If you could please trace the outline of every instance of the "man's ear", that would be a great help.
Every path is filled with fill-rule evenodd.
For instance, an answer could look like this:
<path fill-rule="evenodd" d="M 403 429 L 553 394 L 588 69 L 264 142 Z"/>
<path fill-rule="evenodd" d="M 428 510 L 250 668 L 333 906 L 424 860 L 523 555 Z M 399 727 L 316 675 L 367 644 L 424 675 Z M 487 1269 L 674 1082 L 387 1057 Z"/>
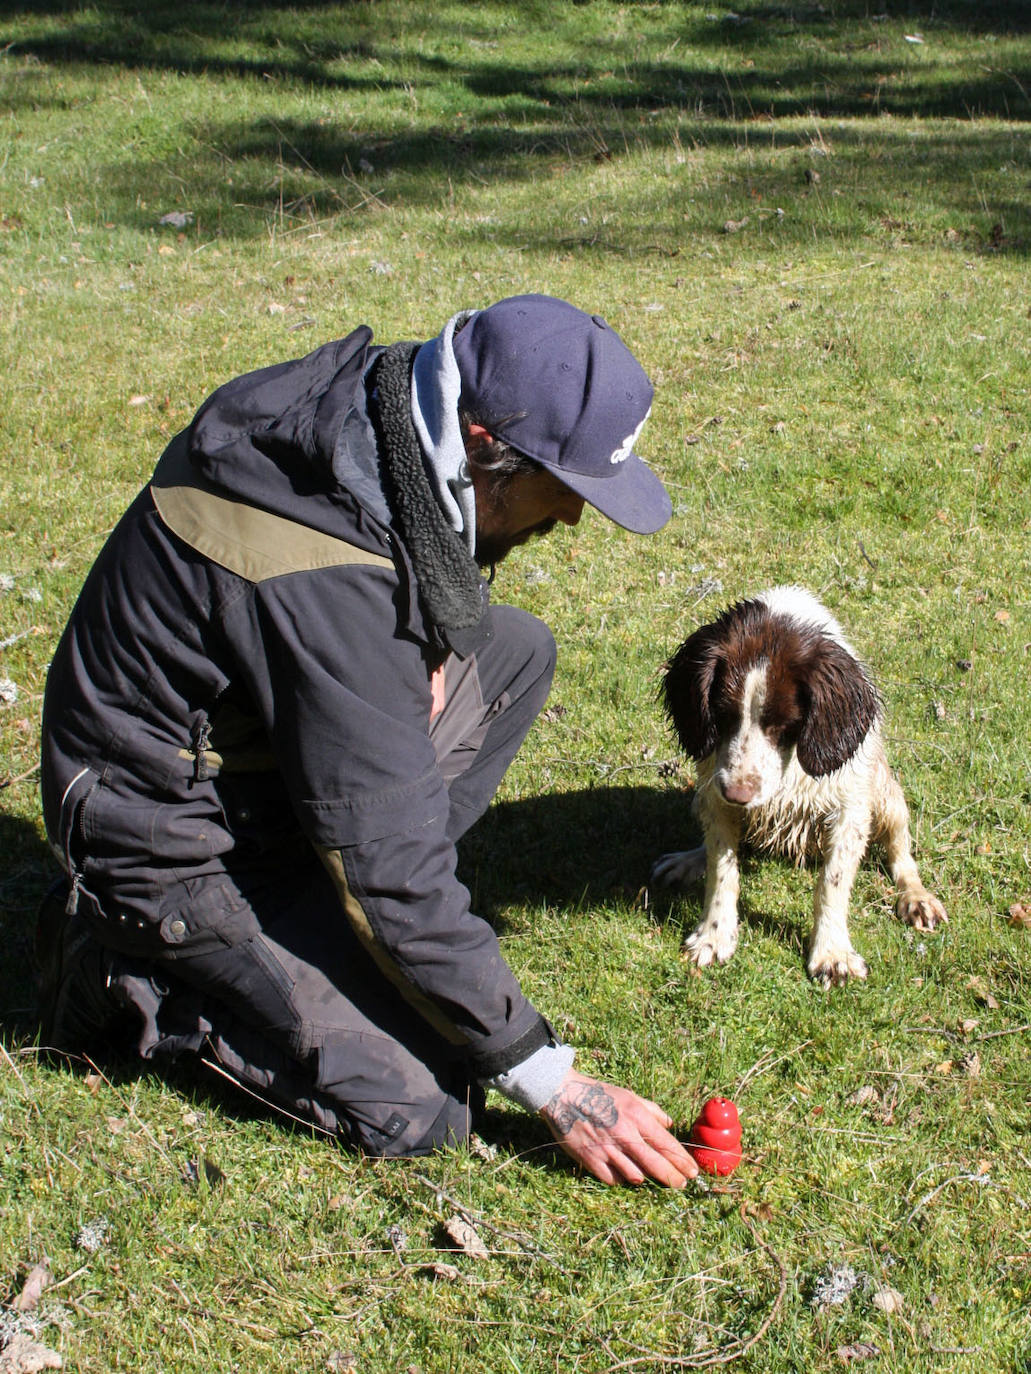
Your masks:
<path fill-rule="evenodd" d="M 494 437 L 491 432 L 481 425 L 476 423 L 469 423 L 467 427 L 467 432 L 469 436 L 475 437 L 481 439 L 485 442 L 492 442 Z"/>

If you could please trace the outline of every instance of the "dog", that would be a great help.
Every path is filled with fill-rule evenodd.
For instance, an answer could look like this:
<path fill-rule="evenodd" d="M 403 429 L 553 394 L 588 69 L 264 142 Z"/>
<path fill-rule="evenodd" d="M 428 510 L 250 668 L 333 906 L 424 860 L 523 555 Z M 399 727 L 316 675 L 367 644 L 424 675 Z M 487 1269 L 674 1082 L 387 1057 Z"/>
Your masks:
<path fill-rule="evenodd" d="M 666 711 L 685 752 L 698 763 L 694 809 L 705 835 L 701 848 L 665 854 L 652 866 L 651 881 L 677 887 L 706 874 L 703 917 L 683 947 L 696 966 L 727 963 L 738 943 L 739 847 L 742 841 L 801 862 L 814 856 L 820 860 L 808 957 L 809 976 L 825 988 L 868 977 L 868 966 L 852 946 L 847 924 L 850 895 L 860 862 L 871 843 L 881 844 L 898 894 L 897 915 L 917 930 L 929 932 L 948 920 L 943 904 L 925 888 L 912 855 L 908 807 L 884 753 L 881 700 L 868 671 L 848 643 L 838 622 L 816 598 L 799 586 L 779 586 L 729 607 L 715 621 L 696 630 L 667 662 L 662 688 Z"/>

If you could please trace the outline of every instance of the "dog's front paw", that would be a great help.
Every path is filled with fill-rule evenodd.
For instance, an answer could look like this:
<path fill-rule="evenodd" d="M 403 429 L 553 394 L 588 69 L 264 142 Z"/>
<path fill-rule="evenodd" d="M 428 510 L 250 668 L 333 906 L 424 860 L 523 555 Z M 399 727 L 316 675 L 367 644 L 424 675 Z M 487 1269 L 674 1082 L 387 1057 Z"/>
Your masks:
<path fill-rule="evenodd" d="M 683 952 L 688 959 L 698 967 L 706 967 L 714 963 L 725 964 L 731 959 L 737 947 L 738 935 L 736 924 L 732 930 L 702 923 L 685 940 L 682 947 Z"/>
<path fill-rule="evenodd" d="M 703 846 L 691 850 L 671 852 L 660 857 L 653 864 L 650 875 L 650 883 L 676 887 L 683 887 L 698 880 L 704 876 L 706 868 L 706 852 Z"/>
<path fill-rule="evenodd" d="M 813 981 L 819 983 L 826 989 L 843 985 L 851 979 L 864 980 L 868 977 L 868 968 L 866 962 L 850 946 L 813 948 L 808 961 L 808 972 Z"/>
<path fill-rule="evenodd" d="M 897 915 L 916 930 L 928 932 L 947 922 L 948 918 L 943 904 L 931 893 L 923 889 L 918 892 L 905 893 L 899 897 L 896 907 Z"/>

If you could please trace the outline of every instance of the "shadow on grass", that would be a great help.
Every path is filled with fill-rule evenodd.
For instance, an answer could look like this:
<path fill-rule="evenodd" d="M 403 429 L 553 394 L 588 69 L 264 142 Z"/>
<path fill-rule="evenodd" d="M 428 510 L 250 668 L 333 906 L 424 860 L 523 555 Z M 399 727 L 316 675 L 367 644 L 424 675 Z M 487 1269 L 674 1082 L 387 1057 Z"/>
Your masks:
<path fill-rule="evenodd" d="M 646 884 L 652 863 L 659 854 L 698 843 L 699 831 L 690 816 L 690 794 L 673 788 L 611 786 L 573 792 L 547 794 L 523 800 L 496 803 L 459 844 L 459 875 L 471 890 L 473 909 L 490 914 L 514 902 L 540 902 L 560 906 L 596 905 L 611 900 L 633 900 Z"/>
<path fill-rule="evenodd" d="M 492 19 L 504 6 L 465 6 L 452 37 L 461 55 L 447 58 L 410 41 L 424 21 L 366 4 L 253 5 L 238 3 L 138 6 L 135 0 L 110 0 L 70 14 L 65 5 L 29 2 L 3 9 L 58 19 L 51 31 L 11 45 L 12 60 L 158 71 L 277 84 L 301 94 L 315 89 L 340 98 L 337 118 L 306 122 L 291 116 L 191 125 L 194 148 L 177 154 L 164 145 L 153 161 L 135 144 L 121 161 L 96 169 L 96 184 L 109 214 L 149 230 L 154 218 L 138 206 L 141 186 L 167 195 L 195 213 L 197 235 L 263 233 L 271 220 L 295 229 L 327 216 L 391 204 L 437 203 L 452 185 L 532 181 L 579 160 L 615 161 L 634 149 L 669 146 L 669 111 L 678 116 L 677 138 L 685 145 L 781 151 L 795 143 L 805 150 L 810 136 L 777 128 L 784 118 L 812 117 L 814 128 L 838 119 L 869 118 L 870 135 L 834 130 L 858 171 L 879 186 L 881 200 L 916 178 L 945 211 L 976 211 L 980 171 L 1019 160 L 1014 133 L 983 119 L 1031 120 L 1031 55 L 975 56 L 951 54 L 929 37 L 974 34 L 1004 40 L 1031 30 L 1031 10 L 1024 6 L 937 0 L 899 6 L 890 25 L 874 23 L 865 2 L 795 8 L 758 2 L 716 20 L 670 7 L 650 41 L 662 60 L 634 58 L 622 41 L 584 27 L 590 55 L 549 63 L 546 48 L 539 64 L 498 62 Z M 437 93 L 456 114 L 397 134 L 396 115 L 365 115 L 361 103 L 366 93 Z M 7 85 L 2 103 L 12 110 L 69 98 L 41 69 Z M 988 246 L 1024 250 L 1031 242 L 1024 199 L 1015 192 L 1011 204 L 993 204 L 991 214 L 1003 227 Z M 618 240 L 602 245 L 611 251 L 641 252 L 641 234 L 656 236 L 649 204 L 624 204 Z M 918 141 L 881 127 L 880 115 L 960 121 L 958 130 Z M 683 209 L 706 195 L 686 173 L 666 212 L 670 237 L 683 230 Z M 928 44 L 907 45 L 896 29 L 901 18 L 930 24 Z M 759 201 L 787 193 L 760 169 L 749 191 Z M 532 21 L 542 6 L 507 6 Z M 798 236 L 811 237 L 811 217 L 801 217 Z M 467 91 L 469 112 L 456 113 Z M 846 215 L 838 227 L 856 232 Z M 791 217 L 779 232 L 790 239 Z M 407 40 L 401 53 L 394 29 Z"/>
<path fill-rule="evenodd" d="M 0 1034 L 7 1030 L 25 1035 L 34 1029 L 36 996 L 32 951 L 35 916 L 40 900 L 52 881 L 59 876 L 59 869 L 48 847 L 34 826 L 22 819 L 0 812 L 0 938 L 3 944 L 3 956 L 0 960 Z"/>
<path fill-rule="evenodd" d="M 809 245 L 814 237 L 848 239 L 882 233 L 887 241 L 939 237 L 947 228 L 964 251 L 1025 252 L 1031 249 L 1031 213 L 1021 190 L 1022 141 L 1009 127 L 962 124 L 925 130 L 916 142 L 907 129 L 878 128 L 874 148 L 856 127 L 835 129 L 826 144 L 809 128 L 778 129 L 773 123 L 757 124 L 748 134 L 748 159 L 735 160 L 741 149 L 741 128 L 729 122 L 708 122 L 697 130 L 697 146 L 726 152 L 717 182 L 702 187 L 687 164 L 618 190 L 620 212 L 582 229 L 558 199 L 550 215 L 544 203 L 532 215 L 455 224 L 453 232 L 502 247 L 563 249 L 629 257 L 651 254 L 674 257 L 700 232 L 725 239 L 724 224 L 732 209 L 757 231 L 785 244 Z M 167 198 L 187 206 L 197 219 L 190 233 L 201 242 L 212 234 L 245 235 L 255 230 L 255 219 L 290 230 L 307 230 L 333 214 L 441 203 L 442 180 L 459 193 L 463 182 L 482 183 L 485 175 L 536 183 L 594 157 L 596 147 L 622 144 L 623 132 L 617 124 L 600 124 L 584 132 L 553 123 L 546 133 L 482 128 L 456 134 L 441 126 L 399 136 L 360 136 L 283 118 L 196 131 L 201 142 L 218 152 L 218 161 L 195 163 L 173 182 L 167 159 L 110 165 L 100 174 L 124 219 L 142 232 L 153 230 L 155 215 L 138 204 L 138 186 L 166 187 Z M 1009 169 L 1010 195 L 984 194 L 984 168 Z M 227 199 L 224 168 L 233 167 L 233 200 Z"/>
<path fill-rule="evenodd" d="M 471 890 L 473 909 L 489 917 L 497 930 L 505 930 L 504 908 L 513 903 L 539 903 L 578 911 L 610 903 L 641 905 L 655 922 L 687 935 L 701 917 L 704 884 L 701 880 L 684 891 L 649 885 L 650 867 L 661 854 L 701 844 L 701 831 L 690 812 L 691 792 L 671 787 L 598 787 L 496 804 L 459 845 L 459 875 Z M 743 892 L 739 907 L 742 928 L 777 940 L 790 948 L 798 945 L 801 931 L 808 932 L 816 873 L 810 868 L 799 875 L 797 899 L 783 917 L 751 904 L 747 889 L 761 866 L 775 865 L 790 873 L 796 866 L 775 856 L 757 855 L 745 847 L 740 856 Z"/>

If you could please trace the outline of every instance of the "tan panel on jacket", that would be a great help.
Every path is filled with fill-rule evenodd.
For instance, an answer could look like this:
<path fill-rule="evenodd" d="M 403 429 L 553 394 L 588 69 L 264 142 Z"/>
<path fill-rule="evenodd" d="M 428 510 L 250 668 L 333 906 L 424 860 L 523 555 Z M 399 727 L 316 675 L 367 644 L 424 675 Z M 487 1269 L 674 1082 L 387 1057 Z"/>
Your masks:
<path fill-rule="evenodd" d="M 167 527 L 193 548 L 226 569 L 255 583 L 289 573 L 346 565 L 363 565 L 394 569 L 393 561 L 284 517 L 215 493 L 194 471 L 188 460 L 185 435 L 171 443 L 157 466 L 150 488 L 157 511 Z"/>

